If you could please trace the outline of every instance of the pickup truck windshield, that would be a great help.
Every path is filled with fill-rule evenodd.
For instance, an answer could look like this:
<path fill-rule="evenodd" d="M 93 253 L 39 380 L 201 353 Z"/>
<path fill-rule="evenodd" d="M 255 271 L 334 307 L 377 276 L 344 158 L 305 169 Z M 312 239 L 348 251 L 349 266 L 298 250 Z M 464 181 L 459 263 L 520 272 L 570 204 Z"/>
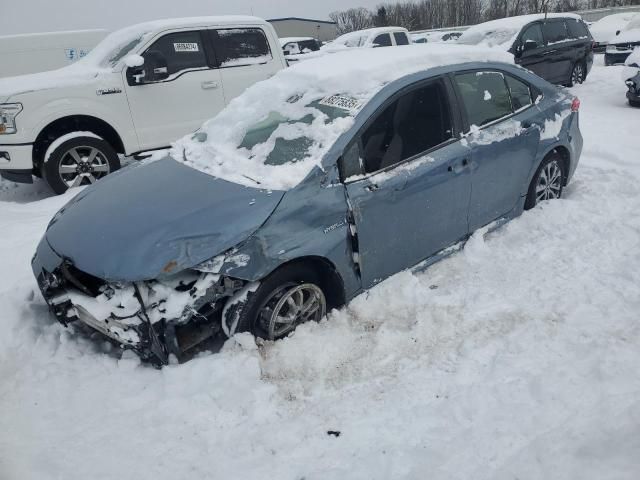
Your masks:
<path fill-rule="evenodd" d="M 134 51 L 134 49 L 149 37 L 154 32 L 144 29 L 128 28 L 111 33 L 82 59 L 77 63 L 103 68 L 109 68 L 113 67 L 128 54 Z"/>

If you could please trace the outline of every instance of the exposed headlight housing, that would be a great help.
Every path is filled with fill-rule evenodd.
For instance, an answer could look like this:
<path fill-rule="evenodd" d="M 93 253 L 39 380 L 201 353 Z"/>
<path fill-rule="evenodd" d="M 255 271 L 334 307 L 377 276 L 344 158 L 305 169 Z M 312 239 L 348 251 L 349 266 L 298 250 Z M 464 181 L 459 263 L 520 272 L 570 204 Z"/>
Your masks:
<path fill-rule="evenodd" d="M 617 48 L 615 45 L 609 44 L 606 48 L 606 53 L 617 53 Z"/>
<path fill-rule="evenodd" d="M 9 103 L 5 104 L 0 104 L 0 134 L 13 134 L 17 132 L 15 117 L 21 112 L 23 108 L 22 104 L 18 103 Z"/>

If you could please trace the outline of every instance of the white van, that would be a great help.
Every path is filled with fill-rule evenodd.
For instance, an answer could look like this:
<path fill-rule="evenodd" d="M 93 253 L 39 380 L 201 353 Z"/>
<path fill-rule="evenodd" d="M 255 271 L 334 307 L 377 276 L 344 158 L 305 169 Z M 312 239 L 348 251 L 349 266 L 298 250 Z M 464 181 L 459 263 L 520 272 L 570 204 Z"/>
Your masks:
<path fill-rule="evenodd" d="M 83 30 L 79 31 L 71 31 L 27 34 L 7 36 L 0 36 L 0 78 L 53 70 L 67 66 L 82 58 L 101 41 L 107 36 L 108 30 Z"/>
<path fill-rule="evenodd" d="M 129 155 L 170 146 L 171 142 L 197 129 L 248 87 L 286 67 L 286 62 L 273 27 L 265 21 L 255 17 L 222 16 L 163 20 L 135 25 L 110 34 L 85 57 L 71 66 L 50 72 L 0 79 L 0 174 L 8 180 L 31 183 L 33 175 L 42 176 L 56 193 L 62 193 L 70 187 L 91 183 L 120 167 L 119 154 Z"/>

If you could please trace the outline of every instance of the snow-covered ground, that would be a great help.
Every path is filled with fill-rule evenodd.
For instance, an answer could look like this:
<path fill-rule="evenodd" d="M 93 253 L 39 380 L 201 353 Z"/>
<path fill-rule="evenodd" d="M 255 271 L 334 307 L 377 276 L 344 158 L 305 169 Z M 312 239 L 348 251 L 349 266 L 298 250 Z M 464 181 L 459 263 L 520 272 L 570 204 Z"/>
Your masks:
<path fill-rule="evenodd" d="M 490 234 L 477 233 L 461 251 L 421 273 L 401 272 L 318 324 L 305 325 L 286 340 L 257 347 L 248 335 L 230 340 L 219 355 L 201 355 L 190 362 L 157 370 L 141 364 L 133 355 L 120 358 L 103 344 L 73 334 L 50 319 L 32 277 L 29 261 L 48 220 L 69 197 L 48 197 L 43 184 L 16 187 L 4 181 L 0 188 L 0 480 L 94 479 L 445 479 L 637 479 L 640 472 L 640 111 L 627 106 L 619 68 L 596 66 L 586 84 L 572 89 L 582 100 L 581 123 L 586 145 L 576 175 L 563 200 L 542 205 Z"/>

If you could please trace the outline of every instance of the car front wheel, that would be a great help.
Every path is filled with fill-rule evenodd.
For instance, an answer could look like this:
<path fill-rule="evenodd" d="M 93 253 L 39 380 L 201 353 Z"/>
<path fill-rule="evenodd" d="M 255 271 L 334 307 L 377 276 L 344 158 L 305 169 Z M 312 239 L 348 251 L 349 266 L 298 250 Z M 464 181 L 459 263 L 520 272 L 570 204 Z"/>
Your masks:
<path fill-rule="evenodd" d="M 101 178 L 120 168 L 120 163 L 118 155 L 108 142 L 100 138 L 88 136 L 74 136 L 48 149 L 42 169 L 43 176 L 56 194 L 63 194 L 68 188 L 92 184 Z"/>
<path fill-rule="evenodd" d="M 291 264 L 283 267 L 264 279 L 253 293 L 247 296 L 247 302 L 238 305 L 239 311 L 235 312 L 238 318 L 236 331 L 248 331 L 258 337 L 269 340 L 275 340 L 283 338 L 290 334 L 298 325 L 311 321 L 319 321 L 325 316 L 327 309 L 326 295 L 321 287 L 320 279 L 313 269 L 303 264 Z"/>
<path fill-rule="evenodd" d="M 546 158 L 541 164 L 533 178 L 529 188 L 525 204 L 525 209 L 531 209 L 541 201 L 561 198 L 565 176 L 563 159 L 557 153 L 553 153 Z"/>

